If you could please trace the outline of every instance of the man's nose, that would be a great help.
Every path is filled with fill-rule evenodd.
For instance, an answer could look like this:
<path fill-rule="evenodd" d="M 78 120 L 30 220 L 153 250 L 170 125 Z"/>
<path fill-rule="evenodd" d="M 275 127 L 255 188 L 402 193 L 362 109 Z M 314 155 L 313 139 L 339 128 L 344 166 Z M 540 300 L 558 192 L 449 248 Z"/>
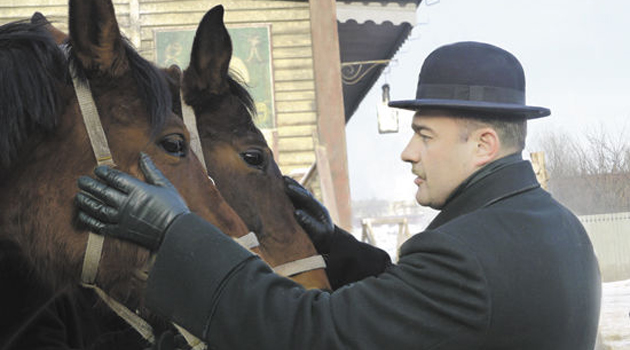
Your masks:
<path fill-rule="evenodd" d="M 417 152 L 417 148 L 415 144 L 413 136 L 403 151 L 402 150 L 401 156 L 401 160 L 405 162 L 414 163 L 416 163 L 420 161 L 419 156 L 419 152 Z"/>

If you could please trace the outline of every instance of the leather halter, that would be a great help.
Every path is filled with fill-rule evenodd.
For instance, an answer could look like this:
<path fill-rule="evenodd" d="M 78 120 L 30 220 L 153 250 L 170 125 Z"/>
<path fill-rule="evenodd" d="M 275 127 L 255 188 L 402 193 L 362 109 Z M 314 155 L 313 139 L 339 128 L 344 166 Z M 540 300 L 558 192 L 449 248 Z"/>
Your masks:
<path fill-rule="evenodd" d="M 104 236 L 89 232 L 81 276 L 81 285 L 85 288 L 92 289 L 104 301 L 106 305 L 140 334 L 146 340 L 151 343 L 155 343 L 155 336 L 151 325 L 135 313 L 108 295 L 95 284 L 96 277 L 101 257 L 104 240 Z M 115 166 L 108 144 L 89 85 L 89 81 L 80 82 L 72 64 L 70 70 L 75 91 L 81 112 L 95 157 L 98 165 L 106 165 Z M 193 350 L 205 350 L 207 345 L 176 324 L 174 325 L 184 337 Z"/>
<path fill-rule="evenodd" d="M 152 327 L 142 318 L 109 296 L 95 284 L 98 268 L 101 258 L 104 241 L 104 236 L 89 232 L 81 275 L 81 285 L 86 288 L 93 289 L 96 293 L 115 313 L 126 321 L 131 326 L 145 339 L 151 343 L 156 342 Z M 113 159 L 88 82 L 81 82 L 74 67 L 70 64 L 70 72 L 80 109 L 87 131 L 97 164 L 115 166 Z M 320 255 L 302 259 L 276 267 L 275 271 L 286 276 L 290 276 L 311 270 L 326 267 L 323 259 Z M 191 135 L 191 147 L 205 168 L 205 164 L 197 131 L 194 114 L 191 119 L 191 107 L 181 104 L 184 111 L 184 121 Z M 174 324 L 194 350 L 202 350 L 207 348 L 206 344 L 176 324 Z M 251 232 L 246 235 L 234 239 L 245 248 L 251 249 L 259 245 L 255 234 Z M 208 175 L 210 180 L 214 183 L 213 179 Z"/>
<path fill-rule="evenodd" d="M 285 277 L 290 277 L 313 270 L 326 268 L 326 263 L 321 255 L 315 255 L 313 256 L 293 261 L 274 267 L 273 268 L 274 272 Z M 181 95 L 183 120 L 191 136 L 191 148 L 196 155 L 200 160 L 206 170 L 208 169 L 205 163 L 200 140 L 197 129 L 196 118 L 191 107 L 185 103 L 183 96 Z M 251 249 L 260 245 L 253 231 L 247 235 L 234 239 L 246 248 Z M 247 240 L 248 244 L 254 244 L 251 246 L 242 243 Z"/>

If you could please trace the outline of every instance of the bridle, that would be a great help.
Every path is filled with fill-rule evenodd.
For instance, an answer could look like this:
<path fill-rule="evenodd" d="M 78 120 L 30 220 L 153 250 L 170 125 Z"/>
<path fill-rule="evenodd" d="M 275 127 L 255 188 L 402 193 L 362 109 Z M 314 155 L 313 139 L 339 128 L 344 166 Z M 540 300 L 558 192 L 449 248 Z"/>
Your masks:
<path fill-rule="evenodd" d="M 299 274 L 318 269 L 322 269 L 326 268 L 326 263 L 321 255 L 315 255 L 310 257 L 304 258 L 289 262 L 273 267 L 274 272 L 285 277 L 292 277 Z M 190 146 L 193 151 L 200 160 L 205 169 L 207 170 L 200 140 L 197 129 L 196 120 L 193 109 L 188 105 L 184 103 L 185 99 L 181 95 L 183 120 L 191 136 Z M 234 239 L 246 248 L 250 249 L 260 246 L 255 233 L 251 232 L 248 235 Z"/>
<path fill-rule="evenodd" d="M 119 316 L 129 324 L 145 339 L 151 343 L 156 342 L 152 327 L 137 314 L 112 298 L 95 284 L 97 273 L 101 258 L 104 241 L 104 236 L 89 231 L 81 274 L 81 286 L 95 291 L 98 296 Z M 88 81 L 81 82 L 74 66 L 70 63 L 70 72 L 80 109 L 94 155 L 98 165 L 104 165 L 115 166 L 105 133 L 89 85 Z M 274 271 L 279 274 L 288 277 L 312 270 L 327 267 L 321 255 L 318 255 L 280 265 L 275 267 Z M 206 167 L 196 126 L 195 118 L 190 107 L 182 104 L 185 123 L 191 135 L 191 148 L 207 170 Z M 206 349 L 207 345 L 176 324 L 173 324 L 187 340 L 192 349 L 197 350 Z M 250 250 L 260 245 L 254 232 L 250 232 L 242 237 L 233 238 L 240 244 Z M 140 275 L 146 275 L 146 271 L 136 271 Z M 213 183 L 213 179 L 208 176 Z"/>

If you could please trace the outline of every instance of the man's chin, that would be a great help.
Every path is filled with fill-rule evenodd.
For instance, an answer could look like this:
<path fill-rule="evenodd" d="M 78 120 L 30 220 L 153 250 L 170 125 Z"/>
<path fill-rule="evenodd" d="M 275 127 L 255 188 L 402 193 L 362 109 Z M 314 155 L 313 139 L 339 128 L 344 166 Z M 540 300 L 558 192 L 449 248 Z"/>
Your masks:
<path fill-rule="evenodd" d="M 443 203 L 435 203 L 429 198 L 425 198 L 427 197 L 423 196 L 418 192 L 415 197 L 418 204 L 422 206 L 431 208 L 436 210 L 440 210 L 443 206 Z"/>

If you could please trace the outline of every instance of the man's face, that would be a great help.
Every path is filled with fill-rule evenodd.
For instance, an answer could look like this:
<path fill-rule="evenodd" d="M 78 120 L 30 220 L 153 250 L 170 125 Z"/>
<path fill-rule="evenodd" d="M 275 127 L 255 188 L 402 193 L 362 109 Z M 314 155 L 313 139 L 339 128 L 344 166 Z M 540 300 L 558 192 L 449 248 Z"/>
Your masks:
<path fill-rule="evenodd" d="M 411 163 L 413 172 L 417 177 L 414 182 L 418 187 L 416 198 L 419 204 L 436 209 L 441 209 L 449 195 L 469 176 L 476 170 L 473 160 L 475 152 L 476 142 L 465 134 L 461 122 L 449 116 L 444 112 L 436 111 L 419 111 L 413 118 L 412 127 L 415 132 L 401 156 L 403 161 Z"/>

